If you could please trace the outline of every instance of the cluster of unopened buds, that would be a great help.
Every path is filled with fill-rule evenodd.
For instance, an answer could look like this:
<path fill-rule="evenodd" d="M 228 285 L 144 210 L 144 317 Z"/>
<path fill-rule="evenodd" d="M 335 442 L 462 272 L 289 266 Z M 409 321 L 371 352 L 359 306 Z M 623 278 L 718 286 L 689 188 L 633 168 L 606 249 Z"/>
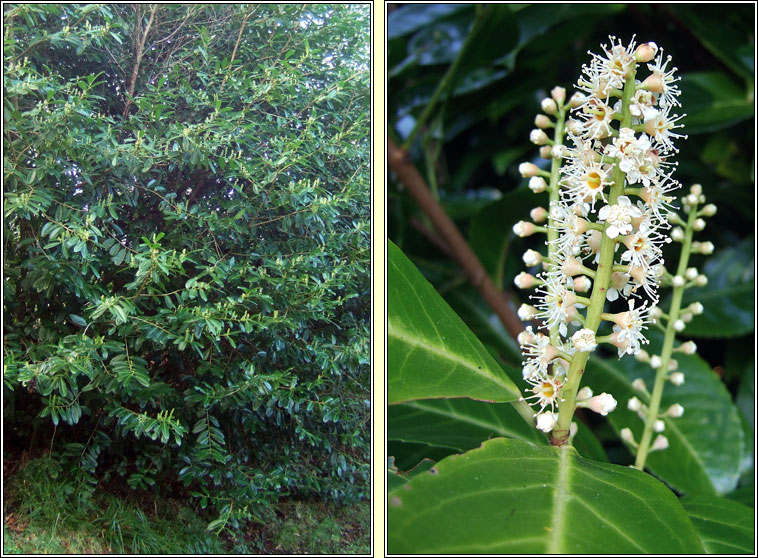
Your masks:
<path fill-rule="evenodd" d="M 705 277 L 689 269 L 672 277 L 664 267 L 662 246 L 675 240 L 685 241 L 687 231 L 678 227 L 668 234 L 672 226 L 682 223 L 674 211 L 672 192 L 681 186 L 671 177 L 676 164 L 670 158 L 678 151 L 672 142 L 684 136 L 678 133 L 680 117 L 671 112 L 679 105 L 676 68 L 667 69 L 670 61 L 653 42 L 635 46 L 634 38 L 626 47 L 612 36 L 610 47 L 603 46 L 604 55 L 593 54 L 576 86 L 578 91 L 568 99 L 564 88 L 556 87 L 541 104 L 543 113 L 538 115 L 529 139 L 540 148 L 541 157 L 552 161 L 548 171 L 528 161 L 518 167 L 533 193 L 549 193 L 549 208 L 537 207 L 530 212 L 531 221 L 521 221 L 512 228 L 520 238 L 545 233 L 547 251 L 528 250 L 523 257 L 526 266 L 540 268 L 536 274 L 521 272 L 515 279 L 516 287 L 535 290 L 532 304 L 524 304 L 517 310 L 521 319 L 539 324 L 527 327 L 518 338 L 524 355 L 523 378 L 530 386 L 524 399 L 536 407 L 536 427 L 552 434 L 551 444 L 566 444 L 572 429 L 571 419 L 576 407 L 584 407 L 604 415 L 616 408 L 616 400 L 608 393 L 593 395 L 589 387 L 578 389 L 589 353 L 603 343 L 616 347 L 619 358 L 625 354 L 642 356 L 648 326 L 666 317 L 657 306 L 659 285 L 701 285 Z M 604 304 L 624 298 L 622 312 L 605 313 Z M 683 199 L 685 210 L 700 203 L 701 189 Z M 644 80 L 637 79 L 638 64 L 646 64 L 649 73 Z M 699 308 L 690 306 L 691 315 Z"/>

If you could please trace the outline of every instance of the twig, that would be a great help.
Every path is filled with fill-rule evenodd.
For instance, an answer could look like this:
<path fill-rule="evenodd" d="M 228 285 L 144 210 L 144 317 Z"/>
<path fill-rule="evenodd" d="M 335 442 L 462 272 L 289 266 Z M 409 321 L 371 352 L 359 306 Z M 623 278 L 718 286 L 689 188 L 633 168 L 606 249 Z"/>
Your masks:
<path fill-rule="evenodd" d="M 482 296 L 496 314 L 513 339 L 524 329 L 519 318 L 509 305 L 507 295 L 496 287 L 484 268 L 454 223 L 431 193 L 423 178 L 410 160 L 408 153 L 397 146 L 390 138 L 388 144 L 388 161 L 389 165 L 428 217 L 466 274 L 469 280 L 479 291 Z"/>

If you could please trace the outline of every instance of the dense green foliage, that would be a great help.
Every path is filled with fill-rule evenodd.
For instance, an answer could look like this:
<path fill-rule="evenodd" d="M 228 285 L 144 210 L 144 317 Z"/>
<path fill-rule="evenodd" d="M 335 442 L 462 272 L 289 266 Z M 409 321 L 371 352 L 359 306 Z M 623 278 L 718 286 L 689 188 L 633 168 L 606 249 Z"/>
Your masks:
<path fill-rule="evenodd" d="M 6 428 L 15 444 L 42 444 L 79 471 L 81 493 L 91 492 L 99 481 L 120 478 L 131 487 L 178 491 L 217 511 L 211 529 L 237 524 L 240 518 L 260 518 L 267 504 L 285 495 L 354 499 L 368 496 L 370 407 L 369 402 L 369 14 L 367 6 L 289 5 L 48 5 L 4 5 L 4 318 L 4 386 Z"/>
<path fill-rule="evenodd" d="M 581 68 L 612 34 L 626 45 L 634 34 L 638 43 L 655 41 L 678 68 L 683 129 L 673 177 L 684 185 L 681 196 L 696 182 L 719 211 L 694 238 L 714 243 L 713 255 L 693 254 L 688 262 L 707 276 L 708 285 L 686 291 L 684 306 L 699 300 L 705 311 L 688 322 L 677 338 L 697 342 L 697 355 L 676 355 L 677 365 L 687 378 L 684 386 L 667 385 L 663 392 L 664 409 L 677 402 L 685 407 L 684 416 L 664 424 L 670 447 L 652 454 L 646 467 L 676 495 L 703 499 L 704 518 L 696 517 L 683 498 L 672 506 L 683 523 L 691 522 L 706 549 L 725 542 L 752 517 L 754 505 L 754 227 L 755 221 L 754 150 L 754 6 L 610 4 L 403 4 L 390 6 L 388 18 L 388 133 L 403 148 L 448 216 L 454 221 L 498 289 L 504 291 L 512 313 L 535 292 L 514 288 L 514 277 L 525 269 L 522 257 L 526 249 L 544 250 L 544 237 L 518 238 L 511 228 L 537 206 L 548 207 L 548 193 L 533 194 L 517 169 L 526 160 L 548 171 L 551 167 L 528 138 L 541 103 L 555 86 L 565 87 L 570 98 Z M 621 478 L 634 461 L 632 448 L 619 437 L 624 427 L 641 432 L 641 418 L 627 407 L 636 377 L 652 385 L 652 368 L 602 347 L 592 358 L 581 383 L 616 396 L 618 407 L 605 418 L 581 409 L 576 414 L 579 428 L 573 443 L 579 457 L 591 460 L 594 479 L 578 481 L 575 469 L 558 468 L 567 476 L 535 470 L 553 457 L 539 431 L 524 432 L 518 401 L 510 405 L 502 388 L 481 393 L 485 375 L 517 388 L 516 400 L 530 386 L 522 379 L 522 355 L 517 343 L 452 256 L 462 253 L 422 210 L 403 175 L 390 172 L 388 190 L 389 272 L 388 407 L 389 472 L 389 552 L 625 552 L 627 528 L 614 530 L 601 493 L 613 483 L 646 498 L 655 496 Z M 575 509 L 561 516 L 562 505 L 575 506 L 578 500 L 595 513 L 578 529 L 570 527 Z M 674 242 L 663 249 L 666 262 L 675 270 L 682 245 Z M 662 335 L 651 325 L 649 354 L 661 354 Z M 641 536 L 637 541 L 661 552 L 664 544 Z M 635 521 L 649 512 L 628 502 Z M 670 308 L 670 290 L 662 289 L 661 308 Z M 750 552 L 749 540 L 735 545 L 732 552 Z M 720 509 L 737 509 L 733 515 L 715 520 Z M 685 543 L 699 544 L 688 527 Z M 588 485 L 598 497 L 579 494 Z M 431 524 L 442 534 L 428 537 Z M 539 534 L 528 533 L 537 520 Z M 608 312 L 625 310 L 609 303 Z M 664 532 L 663 522 L 653 532 Z"/>

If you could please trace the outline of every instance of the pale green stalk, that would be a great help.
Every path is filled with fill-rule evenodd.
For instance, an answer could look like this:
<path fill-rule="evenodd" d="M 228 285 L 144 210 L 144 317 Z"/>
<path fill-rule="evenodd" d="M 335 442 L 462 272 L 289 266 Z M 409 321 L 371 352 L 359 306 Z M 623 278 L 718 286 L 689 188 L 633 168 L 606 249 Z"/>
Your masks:
<path fill-rule="evenodd" d="M 659 409 L 664 386 L 666 381 L 676 332 L 673 325 L 679 318 L 682 298 L 686 285 L 673 288 L 672 300 L 669 312 L 661 356 L 661 365 L 656 372 L 656 377 L 646 418 L 644 431 L 638 447 L 634 467 L 641 471 L 644 467 L 651 443 L 654 423 L 658 418 Z M 676 275 L 684 277 L 690 253 L 693 234 L 693 225 L 697 215 L 696 207 L 692 206 L 685 229 L 685 234 L 682 244 L 681 254 Z"/>
<path fill-rule="evenodd" d="M 601 321 L 607 291 L 613 269 L 616 240 L 609 237 L 604 233 L 608 225 L 604 223 L 598 263 L 584 325 L 584 328 L 589 329 L 596 335 Z M 576 408 L 576 397 L 590 352 L 576 352 L 572 356 L 567 378 L 560 391 L 559 417 L 551 438 L 551 445 L 561 446 L 568 442 L 571 422 Z M 630 100 L 635 92 L 635 70 L 632 69 L 626 81 L 622 98 L 621 128 L 631 126 Z M 613 182 L 610 188 L 608 205 L 616 204 L 618 197 L 623 194 L 625 185 L 625 174 L 619 167 L 619 163 L 615 163 L 612 174 Z"/>

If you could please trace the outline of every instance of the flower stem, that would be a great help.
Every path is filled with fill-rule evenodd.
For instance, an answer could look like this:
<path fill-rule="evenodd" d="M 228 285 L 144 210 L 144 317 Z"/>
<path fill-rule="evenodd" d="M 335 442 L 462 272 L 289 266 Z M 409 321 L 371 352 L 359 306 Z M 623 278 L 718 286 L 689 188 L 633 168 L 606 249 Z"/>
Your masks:
<path fill-rule="evenodd" d="M 559 417 L 551 438 L 551 445 L 562 446 L 568 442 L 571 422 L 576 408 L 576 397 L 590 352 L 577 352 L 573 354 L 566 381 L 561 389 L 561 401 L 559 407 Z M 601 320 L 608 287 L 613 269 L 616 240 L 607 236 L 604 224 L 597 268 L 584 326 L 596 334 Z M 625 84 L 622 99 L 622 116 L 621 127 L 629 127 L 631 123 L 630 102 L 635 90 L 635 72 L 633 68 Z M 619 196 L 623 194 L 625 185 L 625 174 L 616 162 L 612 174 L 613 182 L 610 189 L 608 203 L 615 204 Z"/>
<path fill-rule="evenodd" d="M 560 188 L 559 184 L 560 178 L 560 170 L 564 159 L 553 157 L 551 166 L 549 186 L 548 188 L 549 194 L 548 219 L 547 234 L 548 258 L 554 262 L 555 242 L 558 237 L 558 232 L 553 223 L 552 212 L 550 211 L 554 205 L 558 203 Z M 569 106 L 561 104 L 556 115 L 555 131 L 554 138 L 554 145 L 563 145 L 564 125 Z M 558 325 L 554 324 L 550 329 L 550 338 L 553 345 L 557 345 L 558 337 Z"/>
<path fill-rule="evenodd" d="M 676 332 L 673 325 L 679 318 L 682 297 L 686 286 L 674 287 L 667 325 L 665 333 L 661 357 L 661 365 L 656 372 L 656 377 L 645 422 L 645 427 L 638 448 L 634 467 L 640 470 L 644 469 L 652 438 L 654 424 L 658 417 L 661 399 L 668 371 Z M 698 213 L 694 206 L 690 211 L 685 231 L 680 258 L 676 275 L 683 276 L 687 268 L 694 229 L 693 225 Z"/>

